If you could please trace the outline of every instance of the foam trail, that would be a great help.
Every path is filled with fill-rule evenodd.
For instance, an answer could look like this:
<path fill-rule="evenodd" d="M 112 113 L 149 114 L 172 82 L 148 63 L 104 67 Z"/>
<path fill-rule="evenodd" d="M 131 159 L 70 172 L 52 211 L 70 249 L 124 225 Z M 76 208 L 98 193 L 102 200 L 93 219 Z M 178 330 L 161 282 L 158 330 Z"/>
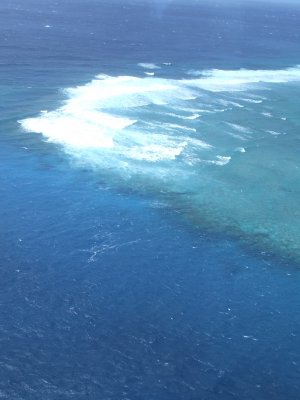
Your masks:
<path fill-rule="evenodd" d="M 232 128 L 242 133 L 251 133 L 251 130 L 248 128 L 241 125 L 227 122 L 226 124 Z"/>
<path fill-rule="evenodd" d="M 242 98 L 239 100 L 244 101 L 250 103 L 259 104 L 263 102 L 263 100 L 259 100 L 246 98 Z"/>
<path fill-rule="evenodd" d="M 201 117 L 201 115 L 197 113 L 194 114 L 190 116 L 185 117 L 181 117 L 184 119 L 191 120 L 199 119 L 197 118 Z"/>
<path fill-rule="evenodd" d="M 249 70 L 245 69 L 235 70 L 218 70 L 218 69 L 203 71 L 196 71 L 190 72 L 190 74 L 200 78 L 196 79 L 186 80 L 187 84 L 191 84 L 211 91 L 234 91 L 247 90 L 247 87 L 252 84 L 269 83 L 277 83 L 300 82 L 300 66 L 279 70 Z"/>
<path fill-rule="evenodd" d="M 182 125 L 169 123 L 168 125 L 167 123 L 167 129 L 176 129 L 189 131 L 194 132 L 196 132 L 196 129 L 194 128 L 192 128 L 185 126 Z"/>
<path fill-rule="evenodd" d="M 274 136 L 276 136 L 281 135 L 286 133 L 284 133 L 275 131 L 269 130 L 267 132 Z"/>
<path fill-rule="evenodd" d="M 221 104 L 227 107 L 230 106 L 232 106 L 240 108 L 244 108 L 244 105 L 242 105 L 236 102 L 232 101 L 224 100 L 222 99 L 218 102 Z"/>
<path fill-rule="evenodd" d="M 178 115 L 178 114 L 172 112 L 170 113 L 164 113 L 161 115 L 170 116 L 178 119 L 187 120 L 193 120 L 198 119 L 201 115 L 197 113 L 195 114 L 193 114 L 189 116 Z"/>

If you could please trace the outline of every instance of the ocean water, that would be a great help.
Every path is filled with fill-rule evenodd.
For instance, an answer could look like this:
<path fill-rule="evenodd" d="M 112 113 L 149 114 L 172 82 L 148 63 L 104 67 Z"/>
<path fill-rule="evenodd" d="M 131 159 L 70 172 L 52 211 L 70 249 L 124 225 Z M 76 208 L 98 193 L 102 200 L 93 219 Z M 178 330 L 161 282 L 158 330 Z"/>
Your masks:
<path fill-rule="evenodd" d="M 1 40 L 0 85 L 2 97 L 0 108 L 0 218 L 0 345 L 0 399 L 58 399 L 261 400 L 298 399 L 300 386 L 299 271 L 300 249 L 300 184 L 299 141 L 300 47 L 299 36 L 300 6 L 296 3 L 281 4 L 271 1 L 192 1 L 84 0 L 67 1 L 6 0 L 0 3 Z"/>

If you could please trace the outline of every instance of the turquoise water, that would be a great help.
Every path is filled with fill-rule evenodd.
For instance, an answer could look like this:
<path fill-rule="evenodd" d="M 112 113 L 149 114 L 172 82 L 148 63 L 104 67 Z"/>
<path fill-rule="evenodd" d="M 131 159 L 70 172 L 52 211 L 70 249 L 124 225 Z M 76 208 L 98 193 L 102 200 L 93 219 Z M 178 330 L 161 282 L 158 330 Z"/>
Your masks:
<path fill-rule="evenodd" d="M 300 9 L 297 5 L 268 2 L 164 2 L 65 0 L 58 3 L 12 0 L 0 4 L 1 55 L 0 68 L 0 163 L 0 397 L 5 399 L 206 400 L 297 400 L 299 396 L 299 341 L 300 335 L 299 302 L 299 120 L 298 111 L 300 84 L 299 29 Z"/>
<path fill-rule="evenodd" d="M 40 133 L 52 142 L 59 143 L 76 163 L 98 169 L 108 184 L 113 179 L 123 185 L 143 191 L 154 190 L 159 196 L 162 192 L 170 206 L 177 207 L 197 224 L 204 224 L 213 229 L 240 236 L 259 246 L 261 250 L 276 251 L 283 255 L 296 259 L 300 257 L 299 192 L 298 132 L 299 122 L 296 107 L 300 86 L 300 68 L 295 67 L 278 70 L 224 70 L 186 71 L 186 75 L 179 79 L 161 77 L 176 68 L 166 62 L 161 65 L 143 63 L 136 65 L 147 77 L 101 75 L 85 85 L 65 90 L 61 107 L 53 111 L 43 110 L 39 116 L 19 121 L 26 131 Z"/>

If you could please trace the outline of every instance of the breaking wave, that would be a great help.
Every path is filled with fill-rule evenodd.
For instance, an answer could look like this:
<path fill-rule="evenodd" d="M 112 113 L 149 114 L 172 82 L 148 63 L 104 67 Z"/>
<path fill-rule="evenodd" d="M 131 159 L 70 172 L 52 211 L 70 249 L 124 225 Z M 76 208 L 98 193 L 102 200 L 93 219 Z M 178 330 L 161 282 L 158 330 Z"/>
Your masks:
<path fill-rule="evenodd" d="M 283 164 L 278 161 L 285 151 L 276 147 L 276 139 L 288 137 L 289 118 L 271 104 L 273 86 L 300 82 L 300 67 L 279 70 L 226 70 L 192 71 L 189 79 L 168 79 L 151 74 L 144 77 L 100 75 L 85 85 L 64 90 L 65 99 L 61 107 L 52 111 L 41 111 L 39 115 L 19 121 L 25 131 L 42 134 L 48 141 L 60 144 L 74 159 L 99 169 L 104 174 L 116 177 L 133 185 L 143 181 L 143 187 L 155 187 L 159 192 L 176 193 L 189 193 L 187 197 L 181 196 L 180 201 L 192 211 L 193 219 L 210 222 L 260 239 L 267 245 L 295 252 L 296 240 L 300 241 L 300 227 L 295 225 L 292 204 L 281 221 L 281 205 L 270 199 L 270 193 L 274 197 L 281 187 L 277 178 L 282 172 Z M 158 65 L 141 63 L 140 67 L 150 70 L 158 70 Z M 288 204 L 294 202 L 286 189 L 284 201 Z M 293 228 L 282 231 L 280 227 L 286 226 L 288 220 Z M 261 142 L 268 150 L 262 152 Z M 262 192 L 269 185 L 269 193 Z M 262 197 L 255 200 L 257 193 Z"/>

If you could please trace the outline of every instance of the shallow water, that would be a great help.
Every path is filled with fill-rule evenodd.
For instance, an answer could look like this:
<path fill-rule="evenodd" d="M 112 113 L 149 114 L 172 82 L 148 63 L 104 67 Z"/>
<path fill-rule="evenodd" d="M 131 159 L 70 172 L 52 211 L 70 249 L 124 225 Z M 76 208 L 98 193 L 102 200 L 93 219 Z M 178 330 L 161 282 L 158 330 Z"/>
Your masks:
<path fill-rule="evenodd" d="M 230 231 L 243 236 L 259 245 L 296 259 L 300 257 L 299 195 L 300 191 L 299 166 L 297 150 L 299 120 L 293 109 L 299 93 L 300 68 L 296 67 L 282 70 L 218 70 L 191 72 L 200 78 L 168 79 L 154 76 L 145 78 L 125 76 L 113 77 L 102 75 L 84 86 L 68 89 L 65 94 L 68 98 L 61 107 L 53 111 L 43 110 L 40 116 L 19 121 L 27 132 L 41 133 L 52 142 L 62 144 L 67 152 L 81 164 L 90 166 L 101 171 L 108 183 L 113 175 L 122 182 L 131 187 L 171 194 L 181 192 L 180 196 L 167 196 L 172 205 L 183 204 L 196 223 L 201 220 L 218 230 Z M 151 70 L 169 69 L 170 65 L 140 64 L 141 68 Z"/>

